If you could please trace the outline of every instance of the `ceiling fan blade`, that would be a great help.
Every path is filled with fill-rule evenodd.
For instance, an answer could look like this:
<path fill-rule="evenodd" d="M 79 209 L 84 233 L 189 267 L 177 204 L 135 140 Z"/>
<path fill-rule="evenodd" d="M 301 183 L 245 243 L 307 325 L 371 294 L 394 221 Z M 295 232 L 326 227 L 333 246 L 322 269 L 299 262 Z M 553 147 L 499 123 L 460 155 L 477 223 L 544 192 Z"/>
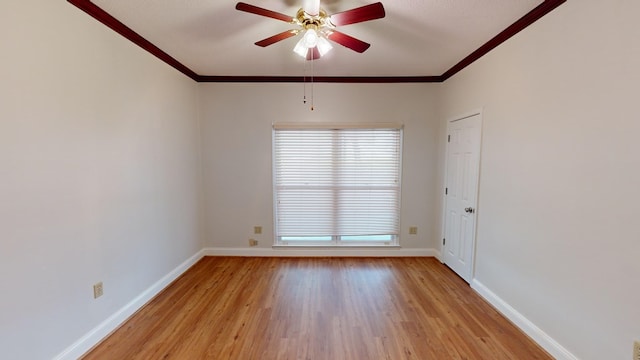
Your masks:
<path fill-rule="evenodd" d="M 321 56 L 321 55 L 317 47 L 312 47 L 314 48 L 309 48 L 308 51 L 306 60 L 315 60 L 320 58 Z"/>
<path fill-rule="evenodd" d="M 336 31 L 332 31 L 331 33 L 327 35 L 328 39 L 353 50 L 359 53 L 362 53 L 367 50 L 370 46 L 370 44 L 340 32 Z"/>
<path fill-rule="evenodd" d="M 255 45 L 262 46 L 260 47 L 265 47 L 271 45 L 275 43 L 294 36 L 298 34 L 298 30 L 288 30 L 283 32 L 256 42 Z"/>
<path fill-rule="evenodd" d="M 340 26 L 362 22 L 382 18 L 385 16 L 385 11 L 381 2 L 376 3 L 334 14 L 329 17 L 331 23 L 336 26 Z"/>
<path fill-rule="evenodd" d="M 303 8 L 306 13 L 310 15 L 315 16 L 319 14 L 320 6 L 320 0 L 304 0 L 303 3 Z"/>
<path fill-rule="evenodd" d="M 248 12 L 254 14 L 272 18 L 286 22 L 293 22 L 293 17 L 277 12 L 241 2 L 236 3 L 236 9 L 241 11 Z"/>

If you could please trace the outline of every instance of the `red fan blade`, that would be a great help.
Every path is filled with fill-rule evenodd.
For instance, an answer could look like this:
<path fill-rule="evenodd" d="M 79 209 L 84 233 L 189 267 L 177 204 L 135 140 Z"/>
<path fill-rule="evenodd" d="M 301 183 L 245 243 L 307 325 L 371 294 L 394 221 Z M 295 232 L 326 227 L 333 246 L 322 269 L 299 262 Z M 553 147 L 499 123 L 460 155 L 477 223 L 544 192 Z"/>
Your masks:
<path fill-rule="evenodd" d="M 332 31 L 327 37 L 328 39 L 340 44 L 357 52 L 362 53 L 367 50 L 371 45 L 360 40 L 345 34 L 337 31 Z"/>
<path fill-rule="evenodd" d="M 330 22 L 335 26 L 339 26 L 357 23 L 382 18 L 385 16 L 385 11 L 381 2 L 376 3 L 334 14 L 329 17 Z"/>
<path fill-rule="evenodd" d="M 259 46 L 264 47 L 271 45 L 275 43 L 294 36 L 297 35 L 298 31 L 294 30 L 288 30 L 257 42 L 254 44 Z"/>
<path fill-rule="evenodd" d="M 306 60 L 315 60 L 320 58 L 321 56 L 319 51 L 317 47 L 313 47 L 315 48 L 309 48 L 308 51 Z"/>
<path fill-rule="evenodd" d="M 237 10 L 243 11 L 263 16 L 272 18 L 286 22 L 293 22 L 293 17 L 280 13 L 262 8 L 242 2 L 238 2 L 236 6 Z"/>

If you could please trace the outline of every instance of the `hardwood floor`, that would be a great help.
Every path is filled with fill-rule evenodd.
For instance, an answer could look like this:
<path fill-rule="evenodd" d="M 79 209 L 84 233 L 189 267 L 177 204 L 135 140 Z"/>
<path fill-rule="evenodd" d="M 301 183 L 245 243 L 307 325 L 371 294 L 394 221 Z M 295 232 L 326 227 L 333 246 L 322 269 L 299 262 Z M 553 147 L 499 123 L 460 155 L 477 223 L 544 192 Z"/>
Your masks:
<path fill-rule="evenodd" d="M 363 359 L 553 359 L 477 295 L 469 286 L 446 267 L 432 258 L 273 258 L 205 257 L 92 351 L 83 359 L 308 359 L 312 360 Z"/>

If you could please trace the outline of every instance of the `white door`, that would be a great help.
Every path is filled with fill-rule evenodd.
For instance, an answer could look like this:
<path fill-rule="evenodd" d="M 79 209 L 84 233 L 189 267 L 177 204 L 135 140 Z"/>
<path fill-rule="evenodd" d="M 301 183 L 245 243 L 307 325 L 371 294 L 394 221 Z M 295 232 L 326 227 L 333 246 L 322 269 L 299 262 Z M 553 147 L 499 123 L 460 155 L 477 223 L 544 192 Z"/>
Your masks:
<path fill-rule="evenodd" d="M 445 264 L 468 282 L 472 280 L 475 243 L 476 208 L 479 178 L 479 164 L 481 144 L 481 114 L 477 114 L 448 122 L 448 129 L 445 189 L 445 205 L 443 251 Z"/>

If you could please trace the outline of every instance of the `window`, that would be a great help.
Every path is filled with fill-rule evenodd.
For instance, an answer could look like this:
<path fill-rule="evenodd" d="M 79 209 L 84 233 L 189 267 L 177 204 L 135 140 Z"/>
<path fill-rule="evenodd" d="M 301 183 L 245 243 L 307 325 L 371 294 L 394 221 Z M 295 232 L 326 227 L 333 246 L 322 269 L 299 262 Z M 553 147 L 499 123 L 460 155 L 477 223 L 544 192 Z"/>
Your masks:
<path fill-rule="evenodd" d="M 326 245 L 330 246 L 359 245 L 397 245 L 399 229 L 401 156 L 402 142 L 402 131 L 400 126 L 335 127 L 320 129 L 302 125 L 276 125 L 273 130 L 274 188 L 276 245 Z"/>

